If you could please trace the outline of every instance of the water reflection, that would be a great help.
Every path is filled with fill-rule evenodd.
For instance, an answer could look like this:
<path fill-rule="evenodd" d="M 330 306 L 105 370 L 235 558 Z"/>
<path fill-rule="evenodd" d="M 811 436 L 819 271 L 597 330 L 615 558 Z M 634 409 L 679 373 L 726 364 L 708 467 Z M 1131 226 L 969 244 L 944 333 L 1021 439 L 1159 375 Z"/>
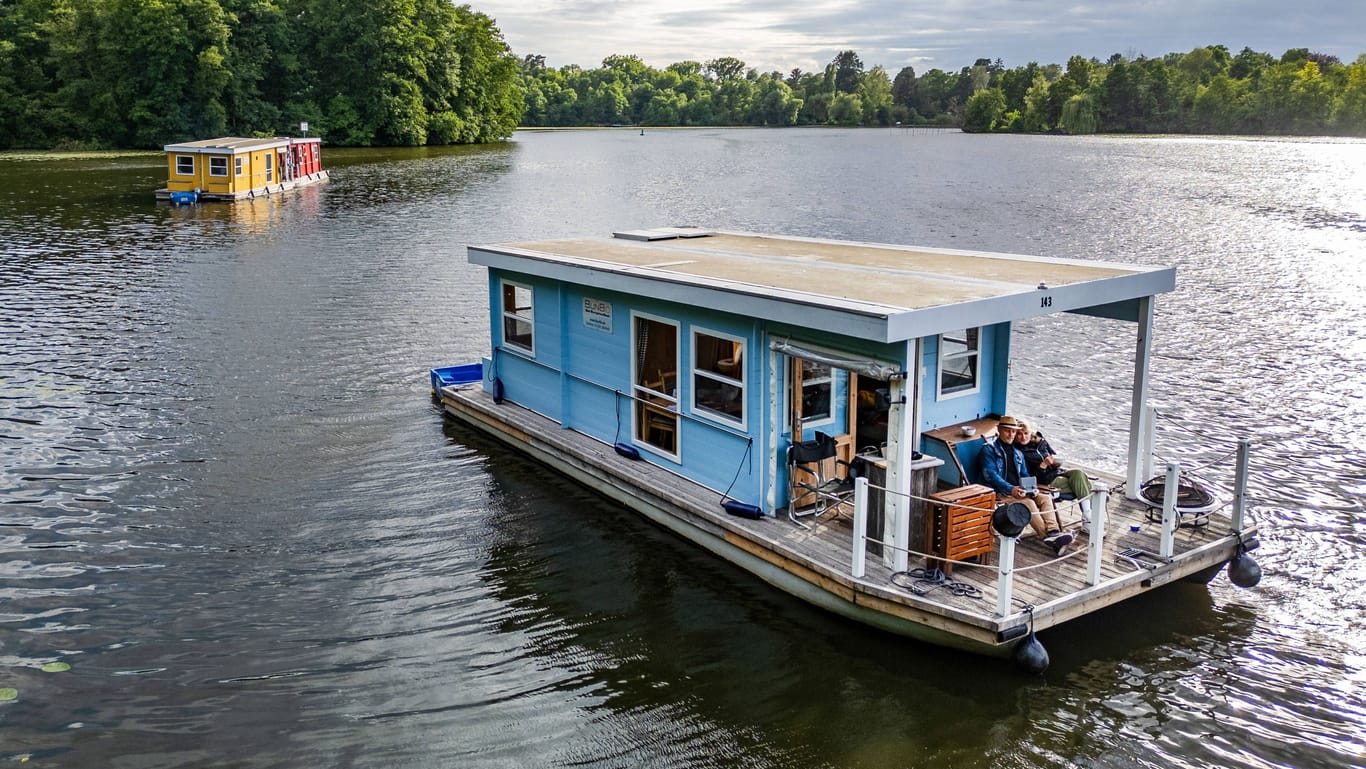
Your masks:
<path fill-rule="evenodd" d="M 1338 766 L 1362 764 L 1362 558 L 1366 456 L 1350 427 L 1366 419 L 1366 344 L 1342 330 L 1363 327 L 1366 144 L 914 135 L 905 131 L 697 131 L 528 134 L 503 147 L 327 152 L 332 182 L 244 205 L 172 209 L 150 199 L 166 171 L 161 155 L 36 162 L 0 158 L 0 688 L 17 687 L 19 699 L 0 705 L 6 755 L 80 766 L 591 765 L 616 766 L 1054 766 Z M 783 595 L 502 448 L 452 428 L 425 398 L 427 367 L 472 359 L 487 347 L 485 274 L 463 261 L 464 244 L 604 232 L 663 223 L 768 230 L 794 234 L 1178 265 L 1178 291 L 1159 299 L 1153 389 L 1165 414 L 1160 453 L 1202 465 L 1222 454 L 1191 435 L 1254 438 L 1254 513 L 1263 524 L 1263 583 L 1255 591 L 1177 586 L 1046 635 L 1055 663 L 1045 679 L 1021 678 L 994 663 L 910 643 L 837 620 Z M 1070 316 L 1024 325 L 1015 343 L 1049 353 L 1018 358 L 1016 375 L 1035 384 L 1012 402 L 1069 455 L 1121 458 L 1132 332 Z M 40 673 L 54 659 L 73 663 L 70 674 Z"/>
<path fill-rule="evenodd" d="M 1225 668 L 1254 627 L 1255 614 L 1245 609 L 1217 613 L 1204 586 L 1180 585 L 1049 633 L 1047 640 L 1056 657 L 1045 682 L 1021 678 L 1006 663 L 937 649 L 841 622 L 785 597 L 776 598 L 756 578 L 714 560 L 603 500 L 451 422 L 444 430 L 454 442 L 488 456 L 493 539 L 483 576 L 493 594 L 514 610 L 497 625 L 551 668 L 576 672 L 558 685 L 586 696 L 578 706 L 594 714 L 592 732 L 574 737 L 576 761 L 612 763 L 611 745 L 665 743 L 672 747 L 670 766 L 703 763 L 739 740 L 756 746 L 778 766 L 895 766 L 909 755 L 952 766 L 980 761 L 978 739 L 963 740 L 962 730 L 993 724 L 994 757 L 1009 761 L 1019 744 L 1036 744 L 1041 761 L 1063 746 L 1071 760 L 1101 759 L 1134 730 L 1160 734 L 1189 726 L 1170 690 L 1172 683 L 1210 666 Z M 1033 718 L 1049 712 L 1050 728 L 1041 731 Z M 682 713 L 675 692 L 680 687 L 690 692 Z M 1040 738 L 1059 731 L 1061 745 Z M 1122 695 L 1112 693 L 1116 681 L 1125 681 Z"/>

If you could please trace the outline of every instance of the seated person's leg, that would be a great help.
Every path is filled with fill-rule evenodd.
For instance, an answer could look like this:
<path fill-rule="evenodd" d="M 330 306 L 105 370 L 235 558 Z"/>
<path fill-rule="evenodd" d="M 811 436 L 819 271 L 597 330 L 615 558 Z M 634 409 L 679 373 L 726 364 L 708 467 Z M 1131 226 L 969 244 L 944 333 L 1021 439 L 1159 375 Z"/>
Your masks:
<path fill-rule="evenodd" d="M 1083 519 L 1090 514 L 1090 497 L 1093 491 L 1093 485 L 1083 470 L 1070 470 L 1055 479 L 1052 485 L 1075 498 L 1076 502 L 1069 505 L 1080 509 Z"/>
<path fill-rule="evenodd" d="M 1059 480 L 1066 479 L 1071 492 L 1078 500 L 1089 498 L 1093 491 L 1093 485 L 1084 471 L 1075 469 L 1066 472 Z"/>
<path fill-rule="evenodd" d="M 1044 513 L 1041 513 L 1040 517 L 1044 522 L 1047 527 L 1049 533 L 1053 533 L 1061 531 L 1060 518 L 1056 511 L 1051 509 Z"/>
<path fill-rule="evenodd" d="M 1039 506 L 1036 501 L 1037 497 L 1026 497 L 1020 500 L 1015 500 L 1025 505 L 1031 511 L 1031 517 L 1030 526 L 1037 535 L 1041 537 L 1045 536 L 1050 530 L 1044 516 L 1041 515 Z"/>

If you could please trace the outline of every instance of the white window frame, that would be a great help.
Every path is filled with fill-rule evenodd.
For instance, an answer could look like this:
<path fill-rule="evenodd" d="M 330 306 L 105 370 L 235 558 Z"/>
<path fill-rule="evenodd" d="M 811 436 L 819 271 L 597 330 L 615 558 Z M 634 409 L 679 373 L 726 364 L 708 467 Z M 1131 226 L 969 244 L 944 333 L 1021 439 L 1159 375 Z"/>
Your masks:
<path fill-rule="evenodd" d="M 192 154 L 184 155 L 178 154 L 176 157 L 176 174 L 180 176 L 193 176 L 195 173 L 195 156 Z M 188 170 L 185 169 L 188 163 Z"/>
<path fill-rule="evenodd" d="M 208 158 L 208 175 L 214 177 L 221 177 L 225 178 L 229 176 L 227 158 L 226 156 L 220 156 L 210 155 Z"/>
<path fill-rule="evenodd" d="M 265 153 L 265 181 L 268 183 L 273 181 L 274 155 L 274 150 L 270 150 Z"/>
<path fill-rule="evenodd" d="M 713 330 L 695 325 L 691 330 L 691 350 L 692 364 L 690 373 L 693 378 L 700 377 L 736 387 L 740 390 L 740 416 L 738 420 L 728 415 L 701 407 L 696 402 L 697 386 L 690 387 L 689 400 L 690 413 L 698 417 L 743 430 L 747 428 L 747 390 L 744 376 L 745 364 L 748 359 L 746 340 L 742 337 Z M 738 370 L 739 378 L 733 378 L 711 371 L 699 369 L 697 363 L 698 339 L 700 334 L 738 344 L 740 363 Z"/>
<path fill-rule="evenodd" d="M 535 358 L 535 341 L 536 335 L 534 317 L 535 291 L 533 286 L 513 280 L 501 279 L 499 284 L 500 334 L 503 347 L 511 351 L 523 354 Z M 529 346 L 508 340 L 507 325 L 510 320 L 519 320 L 527 323 L 531 329 L 531 342 Z M 506 305 L 506 292 L 509 287 L 515 289 L 524 289 L 529 295 L 529 304 L 524 315 L 518 312 L 515 308 L 509 311 Z"/>
<path fill-rule="evenodd" d="M 630 314 L 630 346 L 631 424 L 631 441 L 676 462 L 682 462 L 682 434 L 683 416 L 679 411 L 680 398 L 676 395 L 663 394 L 665 401 L 672 400 L 676 416 L 676 422 L 674 442 L 676 451 L 671 454 L 658 446 L 639 439 L 638 409 L 634 407 L 637 399 L 642 397 L 639 391 L 645 389 L 641 386 L 636 353 L 638 342 L 637 337 L 638 319 L 644 319 L 673 327 L 675 337 L 675 388 L 683 387 L 676 374 L 681 371 L 682 339 L 680 322 L 674 319 L 633 310 Z"/>
<path fill-rule="evenodd" d="M 828 381 L 829 405 L 827 417 L 819 419 L 809 419 L 805 413 L 802 416 L 802 422 L 803 432 L 809 428 L 827 426 L 833 424 L 836 418 L 836 410 L 837 377 L 836 372 L 841 369 L 824 363 L 829 370 Z M 803 398 L 806 387 L 811 383 L 819 384 L 826 380 L 820 379 L 808 380 L 803 376 L 802 382 Z M 798 357 L 793 359 L 799 367 L 803 361 L 808 359 Z M 791 409 L 788 409 L 788 428 L 791 429 Z M 791 393 L 792 387 L 786 388 Z"/>
<path fill-rule="evenodd" d="M 975 327 L 977 332 L 977 348 L 964 352 L 946 354 L 945 333 L 938 336 L 938 367 L 936 379 L 936 400 L 947 400 L 979 393 L 981 389 L 983 372 L 982 367 L 982 344 L 985 337 L 986 327 Z M 975 377 L 971 386 L 964 387 L 947 392 L 943 390 L 946 362 L 960 360 L 968 358 L 976 358 Z M 964 333 L 971 331 L 973 327 L 961 329 Z"/>
<path fill-rule="evenodd" d="M 234 156 L 235 177 L 241 177 L 243 174 L 243 158 L 239 156 Z"/>

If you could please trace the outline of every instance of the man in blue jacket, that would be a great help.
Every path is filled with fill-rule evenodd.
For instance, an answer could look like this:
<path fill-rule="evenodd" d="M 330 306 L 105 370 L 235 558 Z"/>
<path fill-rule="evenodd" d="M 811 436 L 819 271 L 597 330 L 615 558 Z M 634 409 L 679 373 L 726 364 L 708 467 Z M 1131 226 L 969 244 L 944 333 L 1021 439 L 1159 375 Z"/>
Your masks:
<path fill-rule="evenodd" d="M 1031 512 L 1031 527 L 1058 556 L 1063 555 L 1073 540 L 1072 534 L 1061 532 L 1049 493 L 1026 493 L 1019 480 L 1028 474 L 1023 453 L 1014 446 L 1015 433 L 1022 427 L 1012 416 L 1002 416 L 997 425 L 997 440 L 986 443 L 979 455 L 979 474 L 996 493 L 998 505 L 1014 502 L 1023 503 Z"/>

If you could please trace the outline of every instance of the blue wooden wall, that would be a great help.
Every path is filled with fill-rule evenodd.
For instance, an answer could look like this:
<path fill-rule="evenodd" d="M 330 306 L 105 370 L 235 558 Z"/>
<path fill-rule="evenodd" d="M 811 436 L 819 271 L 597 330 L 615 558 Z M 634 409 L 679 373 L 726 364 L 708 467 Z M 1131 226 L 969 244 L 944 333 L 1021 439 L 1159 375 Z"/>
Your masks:
<path fill-rule="evenodd" d="M 948 396 L 942 399 L 937 398 L 939 373 L 939 336 L 926 337 L 922 348 L 922 367 L 926 374 L 922 382 L 921 431 L 929 430 L 968 421 L 991 414 L 1001 414 L 1005 411 L 1007 400 L 1010 345 L 1010 323 L 1001 323 L 983 328 L 980 339 L 979 365 L 980 369 L 980 388 L 974 393 Z M 957 471 L 941 444 L 931 441 L 922 447 L 922 451 L 945 461 L 939 472 L 941 481 L 952 484 L 958 483 Z"/>
<path fill-rule="evenodd" d="M 652 461 L 719 492 L 734 483 L 730 496 L 761 507 L 767 472 L 763 441 L 766 350 L 760 348 L 761 325 L 752 319 L 542 279 L 534 276 L 490 270 L 489 292 L 494 373 L 502 379 L 505 398 L 555 420 L 562 425 L 607 442 L 632 442 L 631 330 L 635 311 L 679 323 L 678 395 L 680 411 L 677 460 L 640 441 L 633 444 Z M 744 342 L 745 420 L 748 434 L 691 412 L 692 335 L 694 327 L 740 338 Z M 501 288 L 503 277 L 533 289 L 534 358 L 503 344 Z M 611 304 L 610 329 L 600 313 L 587 323 L 584 308 L 585 297 Z"/>
<path fill-rule="evenodd" d="M 781 461 L 771 472 L 768 457 L 773 450 L 782 455 L 790 438 L 787 427 L 779 428 L 779 446 L 770 446 L 768 392 L 787 393 L 786 371 L 775 372 L 772 384 L 767 369 L 769 338 L 778 337 L 907 365 L 905 344 L 879 344 L 715 311 L 567 284 L 530 275 L 489 270 L 490 329 L 493 346 L 490 375 L 502 379 L 505 398 L 606 443 L 631 442 L 652 461 L 719 492 L 730 488 L 730 497 L 766 508 L 764 496 L 772 471 L 774 488 L 786 489 L 786 474 Z M 635 312 L 678 323 L 678 396 L 680 412 L 677 459 L 661 453 L 647 444 L 632 441 L 631 329 Z M 974 393 L 937 399 L 939 337 L 927 337 L 922 345 L 921 422 L 915 433 L 1003 411 L 1006 403 L 1010 330 L 1009 323 L 984 328 L 980 351 L 981 387 Z M 695 328 L 744 340 L 745 430 L 692 413 L 692 335 Z M 533 288 L 534 357 L 503 344 L 501 287 L 504 278 Z M 832 385 L 834 414 L 830 420 L 804 423 L 803 439 L 811 439 L 817 430 L 833 434 L 847 432 L 849 375 L 836 368 Z M 584 298 L 610 303 L 610 321 L 599 312 L 590 319 L 584 309 Z M 787 503 L 779 491 L 778 505 Z M 786 415 L 786 403 L 777 412 Z"/>

